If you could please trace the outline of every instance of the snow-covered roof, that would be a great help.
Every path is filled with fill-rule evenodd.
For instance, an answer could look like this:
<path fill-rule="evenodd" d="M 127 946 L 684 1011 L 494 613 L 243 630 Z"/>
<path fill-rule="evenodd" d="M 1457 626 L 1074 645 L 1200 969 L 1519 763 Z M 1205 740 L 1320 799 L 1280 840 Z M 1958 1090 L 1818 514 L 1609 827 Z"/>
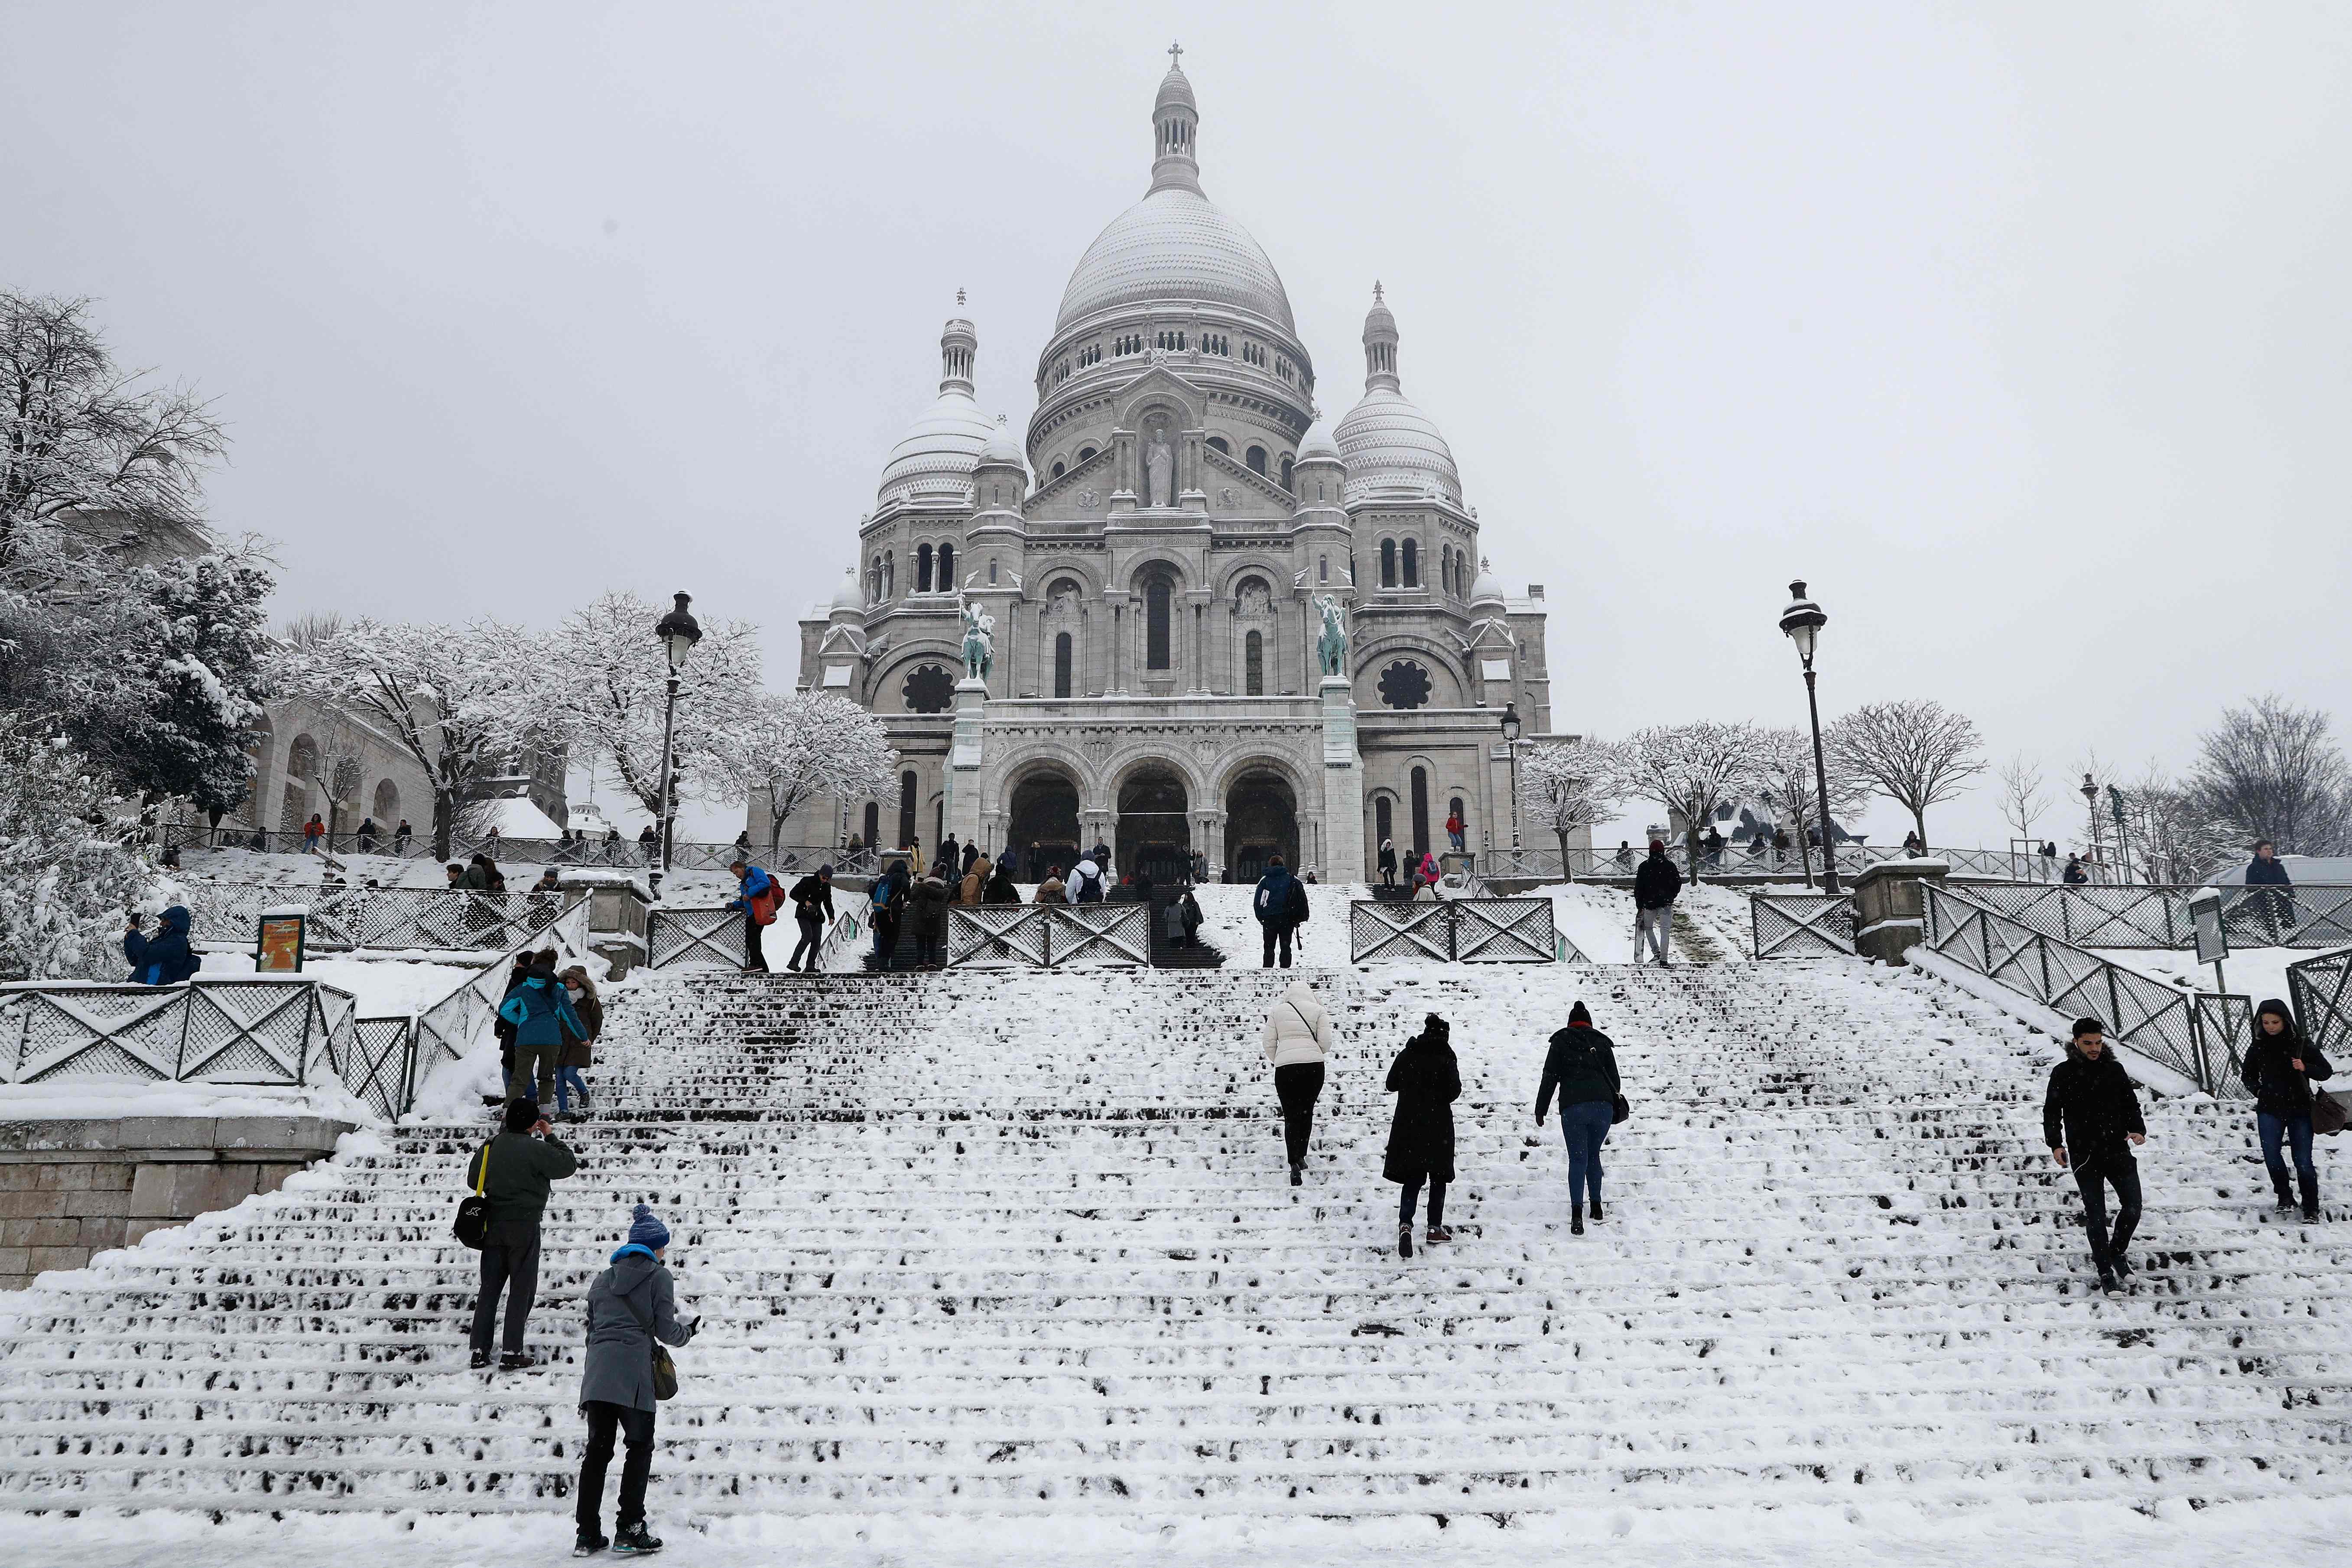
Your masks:
<path fill-rule="evenodd" d="M 511 797 L 481 803 L 471 814 L 472 821 L 479 826 L 477 830 L 507 837 L 531 839 L 555 839 L 563 830 L 535 804 L 525 797 Z"/>

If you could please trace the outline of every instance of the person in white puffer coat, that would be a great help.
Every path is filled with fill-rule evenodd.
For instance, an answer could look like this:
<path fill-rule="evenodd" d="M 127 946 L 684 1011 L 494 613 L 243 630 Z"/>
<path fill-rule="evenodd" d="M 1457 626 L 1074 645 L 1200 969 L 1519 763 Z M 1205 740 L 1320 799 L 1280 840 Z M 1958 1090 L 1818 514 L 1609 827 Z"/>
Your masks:
<path fill-rule="evenodd" d="M 1307 1151 L 1312 1130 L 1314 1109 L 1325 1079 L 1325 1062 L 1332 1043 L 1330 1017 L 1304 982 L 1292 983 L 1269 1011 L 1263 1034 L 1263 1047 L 1274 1068 L 1276 1089 L 1282 1110 L 1291 1185 L 1302 1185 Z"/>

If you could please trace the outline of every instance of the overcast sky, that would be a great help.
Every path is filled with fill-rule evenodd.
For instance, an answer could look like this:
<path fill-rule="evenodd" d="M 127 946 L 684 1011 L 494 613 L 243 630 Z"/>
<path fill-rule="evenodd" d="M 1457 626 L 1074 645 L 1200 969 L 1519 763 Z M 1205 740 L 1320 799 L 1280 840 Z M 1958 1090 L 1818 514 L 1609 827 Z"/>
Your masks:
<path fill-rule="evenodd" d="M 1704 716 L 1802 722 L 1798 666 L 1774 626 L 1792 574 L 1824 602 L 1823 705 L 1932 695 L 1976 718 L 1995 752 L 2036 752 L 2057 784 L 2089 746 L 2131 768 L 2179 756 L 2223 703 L 2267 689 L 2346 714 L 2352 647 L 2346 532 L 2352 453 L 2352 6 L 1223 5 L 1181 7 L 1206 189 L 1274 258 L 1335 418 L 1361 391 L 1360 321 L 1378 277 L 1401 323 L 1403 385 L 1449 437 L 1499 575 L 1548 587 L 1555 728 L 1601 733 Z M 0 281 L 92 297 L 121 355 L 200 384 L 232 425 L 235 457 L 211 487 L 216 521 L 278 541 L 282 609 L 548 623 L 606 586 L 696 593 L 698 609 L 765 625 L 772 684 L 792 681 L 797 616 L 847 565 L 887 447 L 934 392 L 940 324 L 968 289 L 983 407 L 1025 420 L 1034 365 L 1071 268 L 1098 228 L 1143 193 L 1170 8 L 1136 6 L 245 5 L 15 0 L 0 50 Z M 1939 841 L 2003 842 L 1990 787 L 1930 818 Z M 2080 837 L 2073 798 L 2048 831 Z"/>

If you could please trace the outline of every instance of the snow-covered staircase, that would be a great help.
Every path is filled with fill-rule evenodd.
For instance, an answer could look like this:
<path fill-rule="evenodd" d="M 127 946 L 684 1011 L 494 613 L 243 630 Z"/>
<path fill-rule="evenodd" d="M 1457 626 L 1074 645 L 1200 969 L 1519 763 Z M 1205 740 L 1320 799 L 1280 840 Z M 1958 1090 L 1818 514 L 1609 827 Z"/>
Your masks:
<path fill-rule="evenodd" d="M 682 1310 L 706 1316 L 662 1421 L 652 1500 L 657 1521 L 734 1511 L 1177 1517 L 1519 1514 L 1594 1505 L 1667 1509 L 1774 1502 L 2227 1499 L 2350 1492 L 2352 1228 L 2280 1225 L 2240 1112 L 2172 1100 L 2152 1110 L 2139 1293 L 2121 1302 L 2089 1295 L 2072 1189 L 2040 1149 L 2038 1107 L 2049 1046 L 1931 980 L 1844 965 L 1329 972 L 1315 976 L 1343 1026 L 1307 1187 L 1287 1187 L 1258 1020 L 1286 975 L 1253 970 L 772 980 L 705 973 L 639 983 L 613 1003 L 593 1123 L 566 1131 L 584 1159 L 549 1210 L 534 1343 L 554 1364 L 497 1377 L 464 1369 L 476 1259 L 447 1235 L 473 1127 L 406 1131 L 234 1210 L 24 1293 L 0 1316 L 0 1508 L 559 1510 L 577 1466 L 580 1300 L 640 1198 L 671 1224 Z M 1396 1258 L 1395 1189 L 1380 1179 L 1388 1058 L 1432 1009 L 1451 1019 L 1465 1077 L 1450 1245 Z M 1634 1116 L 1609 1142 L 1609 1223 L 1570 1238 L 1559 1125 L 1530 1121 L 1544 1040 L 1580 994 L 1618 1043 Z"/>

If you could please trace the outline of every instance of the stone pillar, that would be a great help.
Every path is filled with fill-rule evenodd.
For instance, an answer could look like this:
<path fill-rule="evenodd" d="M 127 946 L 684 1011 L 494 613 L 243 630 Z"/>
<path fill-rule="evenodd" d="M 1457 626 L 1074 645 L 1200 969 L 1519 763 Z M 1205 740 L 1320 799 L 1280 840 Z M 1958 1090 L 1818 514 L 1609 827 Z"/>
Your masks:
<path fill-rule="evenodd" d="M 982 830 L 980 773 L 983 763 L 982 725 L 988 693 L 984 681 L 969 675 L 956 684 L 952 739 L 945 781 L 947 828 L 961 842 L 974 841 Z"/>
<path fill-rule="evenodd" d="M 1226 814 L 1221 809 L 1202 813 L 1201 829 L 1202 847 L 1209 862 L 1210 876 L 1213 881 L 1222 882 L 1225 872 L 1225 841 Z"/>
<path fill-rule="evenodd" d="M 1324 862 L 1317 873 L 1324 882 L 1357 882 L 1366 879 L 1363 770 L 1359 751 L 1351 682 L 1343 675 L 1324 676 L 1320 688 L 1323 724 L 1324 796 L 1322 816 L 1325 838 Z"/>
<path fill-rule="evenodd" d="M 1856 949 L 1859 954 L 1897 967 L 1905 966 L 1906 951 L 1924 941 L 1924 882 L 1943 879 L 1950 869 L 1945 861 L 1929 858 L 1877 863 L 1864 868 L 1852 880 L 1855 910 Z"/>
<path fill-rule="evenodd" d="M 558 870 L 559 887 L 566 892 L 583 892 L 589 900 L 589 947 L 610 963 L 609 980 L 619 980 L 646 960 L 649 891 L 635 875 L 593 868 L 564 868 Z"/>

